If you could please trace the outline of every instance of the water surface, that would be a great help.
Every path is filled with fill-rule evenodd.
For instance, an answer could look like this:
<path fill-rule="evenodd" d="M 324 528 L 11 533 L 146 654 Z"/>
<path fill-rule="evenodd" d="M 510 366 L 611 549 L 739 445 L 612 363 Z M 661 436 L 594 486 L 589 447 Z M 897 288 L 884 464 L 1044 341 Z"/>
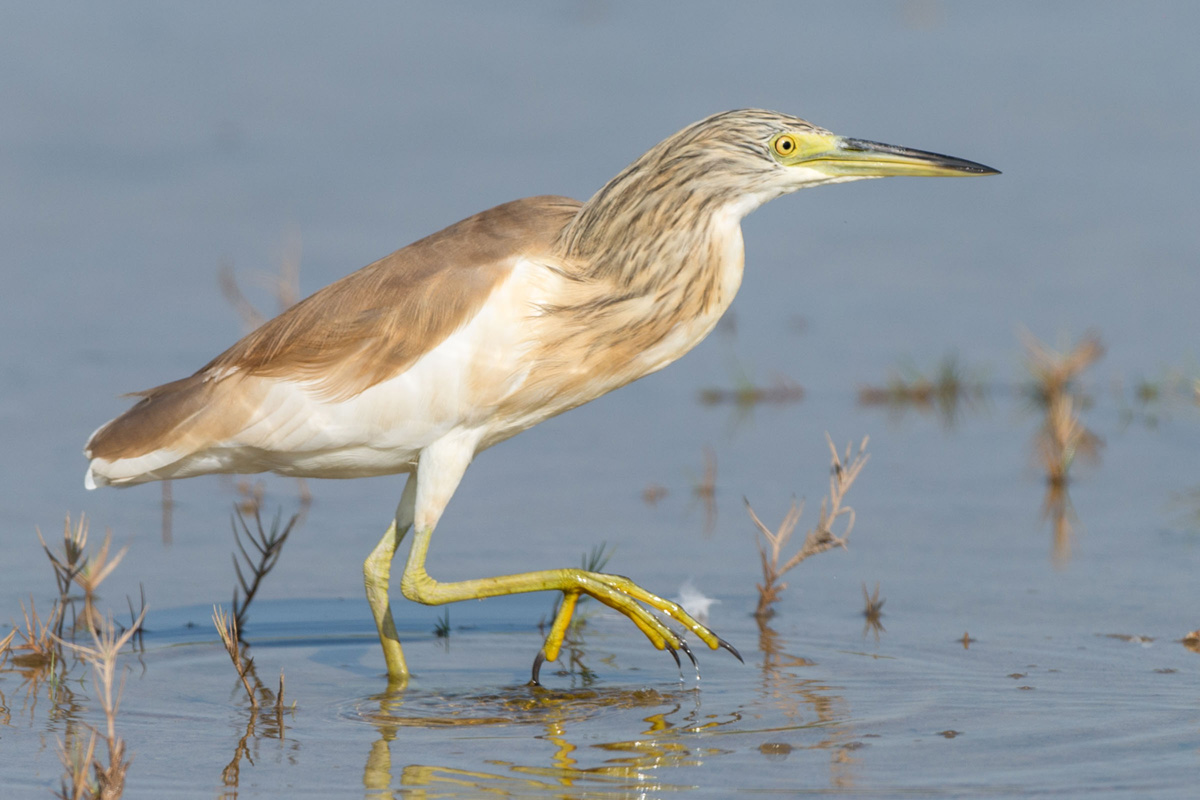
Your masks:
<path fill-rule="evenodd" d="M 65 512 L 82 513 L 130 549 L 100 599 L 119 613 L 143 585 L 149 610 L 144 653 L 132 657 L 118 729 L 133 752 L 126 797 L 481 796 L 608 797 L 818 793 L 1019 796 L 1190 796 L 1200 745 L 1195 654 L 1179 643 L 1196 619 L 1198 413 L 1189 391 L 1197 372 L 1194 196 L 1200 164 L 1187 150 L 1200 136 L 1196 6 L 913 2 L 884 5 L 528 3 L 422 7 L 225 4 L 11 9 L 0 27 L 0 236 L 0 432 L 7 453 L 0 476 L 0 609 L 17 618 L 22 600 L 48 608 L 55 586 L 33 530 L 56 536 Z M 234 583 L 228 515 L 237 487 L 218 477 L 175 483 L 171 544 L 164 544 L 159 486 L 85 493 L 80 449 L 89 432 L 129 404 L 118 395 L 189 374 L 241 334 L 241 320 L 219 293 L 217 269 L 230 264 L 263 308 L 272 298 L 256 281 L 298 248 L 305 294 L 410 241 L 500 201 L 543 192 L 585 197 L 657 140 L 710 112 L 746 106 L 776 107 L 846 134 L 978 159 L 1005 172 L 988 180 L 871 182 L 798 194 L 772 203 L 746 220 L 747 272 L 731 321 L 677 365 L 486 452 L 472 468 L 435 537 L 428 569 L 443 581 L 570 565 L 601 541 L 614 550 L 608 567 L 668 596 L 688 581 L 716 600 L 710 623 L 747 657 L 699 651 L 702 679 L 652 649 L 625 620 L 593 613 L 580 651 L 591 676 L 544 671 L 545 692 L 524 686 L 553 598 L 539 595 L 452 606 L 448 643 L 431 633 L 442 612 L 397 600 L 394 608 L 417 679 L 404 695 L 389 695 L 361 586 L 361 564 L 399 499 L 398 478 L 309 483 L 315 500 L 255 602 L 246 634 L 264 682 L 285 671 L 290 709 L 280 718 L 252 713 L 207 620 L 211 603 L 227 603 Z M 1083 422 L 1104 441 L 1098 460 L 1071 468 L 1071 536 L 1056 536 L 1033 443 L 1042 418 L 1025 396 L 1021 329 L 1063 348 L 1095 329 L 1108 351 L 1083 377 Z M 848 500 L 858 515 L 848 550 L 829 551 L 798 567 L 767 631 L 752 620 L 760 563 L 742 497 L 774 526 L 794 495 L 809 499 L 801 529 L 811 525 L 828 480 L 827 431 L 840 446 L 869 434 L 871 459 Z M 0 674 L 0 783 L 18 796 L 49 796 L 61 773 L 54 744 L 73 723 L 96 719 L 92 683 L 78 666 L 54 697 L 13 671 Z M 859 405 L 858 391 L 910 363 L 928 374 L 951 351 L 987 391 L 953 417 Z M 742 378 L 767 386 L 777 375 L 804 386 L 803 401 L 747 407 L 699 402 L 704 388 L 734 389 Z M 296 483 L 267 478 L 265 508 L 298 508 Z M 696 492 L 708 447 L 716 457 L 715 516 Z M 864 628 L 862 586 L 886 597 L 880 634 Z M 650 484 L 668 490 L 656 505 L 641 499 Z M 1136 395 L 1142 380 L 1160 388 L 1157 399 Z"/>

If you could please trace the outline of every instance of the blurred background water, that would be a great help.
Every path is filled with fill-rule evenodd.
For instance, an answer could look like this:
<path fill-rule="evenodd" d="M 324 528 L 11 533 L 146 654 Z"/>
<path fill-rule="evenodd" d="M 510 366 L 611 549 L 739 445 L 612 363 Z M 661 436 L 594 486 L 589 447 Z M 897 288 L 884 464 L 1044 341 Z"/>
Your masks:
<path fill-rule="evenodd" d="M 212 795 L 246 720 L 204 609 L 229 597 L 233 480 L 207 477 L 173 484 L 172 544 L 163 544 L 159 485 L 86 493 L 80 450 L 90 431 L 128 406 L 119 395 L 190 374 L 244 332 L 218 285 L 219 268 L 231 266 L 257 305 L 272 306 L 263 278 L 296 258 L 303 295 L 467 214 L 521 196 L 556 192 L 584 199 L 652 144 L 716 110 L 754 106 L 794 113 L 840 133 L 976 159 L 1005 173 L 982 181 L 888 180 L 804 192 L 769 204 L 746 220 L 747 275 L 727 323 L 679 364 L 490 450 L 473 465 L 434 539 L 429 572 L 444 580 L 570 565 L 601 541 L 614 550 L 609 568 L 669 596 L 688 580 L 715 599 L 711 624 L 747 655 L 748 666 L 703 652 L 704 683 L 678 683 L 671 664 L 622 620 L 599 619 L 591 664 L 604 691 L 596 705 L 565 703 L 567 740 L 599 747 L 675 729 L 684 757 L 632 766 L 722 797 L 739 790 L 1022 794 L 1096 792 L 1189 796 L 1200 743 L 1195 656 L 1177 642 L 1196 622 L 1198 412 L 1187 387 L 1197 374 L 1196 332 L 1200 113 L 1200 7 L 1190 3 L 623 3 L 591 1 L 508 4 L 10 4 L 0 11 L 0 307 L 0 610 L 15 618 L 30 596 L 48 607 L 54 584 L 33 530 L 55 535 L 65 513 L 84 513 L 130 552 L 103 589 L 112 608 L 145 587 L 149 651 L 128 685 L 129 796 Z M 361 563 L 394 510 L 400 479 L 310 482 L 314 503 L 260 594 L 258 664 L 286 670 L 296 707 L 290 738 L 243 772 L 245 796 L 356 795 L 377 742 L 398 740 L 386 785 L 425 785 L 473 796 L 437 770 L 500 773 L 496 791 L 628 795 L 667 792 L 633 776 L 602 786 L 565 769 L 544 717 L 489 729 L 443 727 L 414 739 L 379 707 L 382 664 L 361 589 Z M 395 602 L 419 681 L 407 703 L 509 714 L 553 598 L 540 596 L 452 607 L 449 651 L 429 634 L 442 611 Z M 1020 330 L 1064 348 L 1095 330 L 1108 352 L 1086 375 L 1086 424 L 1105 442 L 1098 461 L 1072 471 L 1073 539 L 1055 544 L 1033 442 L 1041 418 L 1017 387 L 1026 377 Z M 871 460 L 848 501 L 858 514 L 849 550 L 823 554 L 790 575 L 771 645 L 750 620 L 761 575 L 742 496 L 773 526 L 796 494 L 810 499 L 802 528 L 812 523 L 828 478 L 827 431 L 840 446 L 870 434 Z M 1 782 L 41 796 L 57 778 L 56 719 L 20 703 L 19 678 L 2 674 Z M 987 390 L 954 418 L 861 405 L 857 393 L 911 364 L 928 373 L 951 352 Z M 803 385 L 804 401 L 748 407 L 700 402 L 701 391 L 779 378 Z M 862 585 L 880 583 L 887 601 L 880 640 L 862 630 Z M 266 509 L 298 507 L 295 482 L 267 478 Z M 716 458 L 715 517 L 696 494 L 708 447 Z M 513 782 L 512 775 L 554 768 L 558 789 Z M 402 773 L 400 751 L 435 770 Z M 629 697 L 645 684 L 662 693 L 640 705 Z M 656 505 L 641 499 L 650 484 L 668 491 Z"/>

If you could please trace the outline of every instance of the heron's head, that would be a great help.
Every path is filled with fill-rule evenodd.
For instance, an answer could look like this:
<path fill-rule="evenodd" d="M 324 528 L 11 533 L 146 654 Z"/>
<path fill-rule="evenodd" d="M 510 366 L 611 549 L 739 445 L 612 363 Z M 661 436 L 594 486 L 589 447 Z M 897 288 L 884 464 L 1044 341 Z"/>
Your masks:
<path fill-rule="evenodd" d="M 658 173 L 660 180 L 669 176 L 672 189 L 718 195 L 727 201 L 744 196 L 748 211 L 772 198 L 810 186 L 889 176 L 945 177 L 997 174 L 996 170 L 975 162 L 935 153 L 840 136 L 798 118 L 776 112 L 748 109 L 720 113 L 695 123 L 662 142 L 645 155 L 633 168 Z"/>
<path fill-rule="evenodd" d="M 890 176 L 964 176 L 997 174 L 996 170 L 977 163 L 934 153 L 839 136 L 796 117 L 764 110 L 748 109 L 719 113 L 691 125 L 659 143 L 611 180 L 587 202 L 561 236 L 566 252 L 594 259 L 607 251 L 615 262 L 627 259 L 627 254 L 613 244 L 636 240 L 644 247 L 647 241 L 666 248 L 685 248 L 701 241 L 716 213 L 737 220 L 773 198 L 811 186 Z M 652 237 L 638 239 L 630 232 L 639 227 L 655 231 Z"/>

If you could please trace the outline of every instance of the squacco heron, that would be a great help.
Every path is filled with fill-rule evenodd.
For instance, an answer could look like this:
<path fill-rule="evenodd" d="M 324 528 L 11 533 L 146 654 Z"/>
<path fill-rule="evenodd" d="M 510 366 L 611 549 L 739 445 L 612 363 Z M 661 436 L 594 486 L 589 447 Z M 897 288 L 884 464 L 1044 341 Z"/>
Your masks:
<path fill-rule="evenodd" d="M 563 600 L 533 667 L 534 683 L 543 661 L 556 661 L 577 600 L 587 594 L 628 617 L 657 648 L 693 656 L 680 631 L 666 624 L 666 617 L 711 647 L 737 651 L 675 603 L 649 592 L 625 577 L 568 568 L 442 583 L 425 572 L 432 533 L 473 457 L 525 429 L 661 369 L 691 349 L 712 330 L 740 286 L 743 270 L 742 218 L 771 199 L 808 187 L 886 176 L 963 176 L 996 174 L 990 167 L 952 157 L 835 135 L 796 117 L 762 110 L 737 110 L 710 116 L 665 139 L 613 178 L 586 203 L 560 196 L 539 196 L 501 204 L 424 238 L 324 288 L 258 328 L 189 377 L 143 391 L 136 405 L 95 432 L 86 445 L 86 487 L 121 486 L 214 473 L 273 472 L 289 476 L 340 478 L 408 473 L 392 523 L 364 563 L 365 587 L 392 683 L 405 683 L 410 675 L 394 625 L 388 597 L 391 561 L 410 528 L 414 534 L 400 589 L 407 599 L 430 605 L 547 589 L 562 592 Z"/>

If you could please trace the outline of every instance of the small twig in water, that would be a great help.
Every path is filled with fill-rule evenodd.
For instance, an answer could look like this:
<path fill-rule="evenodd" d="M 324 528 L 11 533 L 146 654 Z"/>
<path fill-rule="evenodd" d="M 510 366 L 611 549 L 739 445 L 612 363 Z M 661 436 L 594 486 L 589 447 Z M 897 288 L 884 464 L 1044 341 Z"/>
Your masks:
<path fill-rule="evenodd" d="M 63 548 L 61 557 L 52 552 L 43 537 L 39 528 L 34 528 L 54 571 L 56 584 L 59 592 L 58 616 L 50 622 L 56 635 L 62 635 L 66 609 L 71 603 L 70 588 L 76 578 L 87 565 L 85 554 L 88 530 L 86 517 L 81 515 L 78 525 L 72 528 L 69 513 L 64 522 Z"/>
<path fill-rule="evenodd" d="M 1095 333 L 1087 335 L 1069 352 L 1062 354 L 1050 350 L 1030 334 L 1026 333 L 1023 338 L 1028 355 L 1028 367 L 1034 379 L 1031 393 L 1035 401 L 1045 409 L 1045 421 L 1037 437 L 1035 444 L 1049 484 L 1061 486 L 1067 483 L 1069 469 L 1077 457 L 1095 458 L 1102 444 L 1101 440 L 1080 422 L 1077 410 L 1086 400 L 1077 388 L 1077 377 L 1104 354 L 1104 347 Z"/>
<path fill-rule="evenodd" d="M 84 592 L 83 624 L 89 629 L 95 631 L 104 620 L 96 609 L 96 592 L 100 585 L 116 568 L 128 550 L 128 545 L 122 548 L 109 560 L 109 553 L 112 537 L 111 530 L 106 530 L 104 539 L 98 551 L 93 555 L 86 558 L 81 567 L 73 576 L 74 583 Z M 86 543 L 86 529 L 81 517 L 80 527 L 84 530 L 82 542 Z"/>
<path fill-rule="evenodd" d="M 275 709 L 279 722 L 280 737 L 282 738 L 283 734 L 282 714 L 284 706 L 284 698 L 285 682 L 284 673 L 281 667 L 279 682 L 279 688 L 276 697 Z"/>
<path fill-rule="evenodd" d="M 748 500 L 744 500 L 748 512 L 758 531 L 766 539 L 766 546 L 756 537 L 763 573 L 763 583 L 758 585 L 759 599 L 755 615 L 762 622 L 774 615 L 774 606 L 787 584 L 781 580 L 783 575 L 809 557 L 839 546 L 844 548 L 854 525 L 855 517 L 853 509 L 841 504 L 869 457 L 865 451 L 868 439 L 864 438 L 855 454 L 848 445 L 843 461 L 827 434 L 827 440 L 832 456 L 829 496 L 822 503 L 817 525 L 809 531 L 801 548 L 781 565 L 782 551 L 788 542 L 803 512 L 803 505 L 794 501 L 776 533 L 769 530 L 757 516 Z M 843 534 L 839 536 L 832 531 L 834 525 L 841 516 L 847 517 Z"/>
<path fill-rule="evenodd" d="M 240 628 L 245 623 L 249 606 L 265 577 L 277 563 L 283 546 L 301 515 L 295 513 L 281 531 L 280 524 L 283 509 L 278 510 L 268 533 L 264 530 L 258 508 L 254 509 L 255 532 L 250 530 L 241 509 L 235 506 L 235 513 L 231 520 L 235 542 L 252 576 L 250 580 L 246 579 L 236 554 L 232 557 L 240 589 L 235 587 L 232 605 L 235 620 Z M 252 557 L 243 543 L 243 537 L 257 552 L 257 558 Z"/>
<path fill-rule="evenodd" d="M 657 505 L 660 501 L 668 495 L 668 490 L 664 487 L 655 483 L 650 483 L 643 489 L 642 496 L 643 502 L 652 507 Z"/>
<path fill-rule="evenodd" d="M 137 623 L 137 620 L 145 615 L 146 608 L 144 584 L 139 583 L 140 595 L 140 612 L 135 614 L 131 598 L 127 597 L 127 602 L 129 609 L 131 620 L 131 624 L 130 628 L 136 630 L 133 639 L 135 649 L 139 649 L 143 648 L 143 626 Z"/>
<path fill-rule="evenodd" d="M 607 565 L 613 553 L 613 551 L 607 549 L 607 543 L 603 542 L 598 545 L 594 546 L 588 553 L 584 554 L 581 560 L 581 567 L 584 571 L 598 573 L 603 571 Z M 586 599 L 585 595 L 582 599 Z"/>
<path fill-rule="evenodd" d="M 865 606 L 863 613 L 866 621 L 863 632 L 864 638 L 869 631 L 874 633 L 877 642 L 881 632 L 886 633 L 886 629 L 881 623 L 882 611 L 886 599 L 879 596 L 880 590 L 880 585 L 877 581 L 873 593 L 869 593 L 864 582 L 862 588 Z"/>
<path fill-rule="evenodd" d="M 450 635 L 451 629 L 449 618 L 449 609 L 448 607 L 443 610 L 443 615 L 436 620 L 434 631 L 435 637 L 448 640 Z"/>
<path fill-rule="evenodd" d="M 252 669 L 253 659 L 247 659 L 243 662 L 238 634 L 237 617 L 230 618 L 222 608 L 214 605 L 213 621 L 222 642 L 244 687 L 253 709 L 258 709 L 259 703 L 256 694 L 251 688 L 247 675 Z"/>

